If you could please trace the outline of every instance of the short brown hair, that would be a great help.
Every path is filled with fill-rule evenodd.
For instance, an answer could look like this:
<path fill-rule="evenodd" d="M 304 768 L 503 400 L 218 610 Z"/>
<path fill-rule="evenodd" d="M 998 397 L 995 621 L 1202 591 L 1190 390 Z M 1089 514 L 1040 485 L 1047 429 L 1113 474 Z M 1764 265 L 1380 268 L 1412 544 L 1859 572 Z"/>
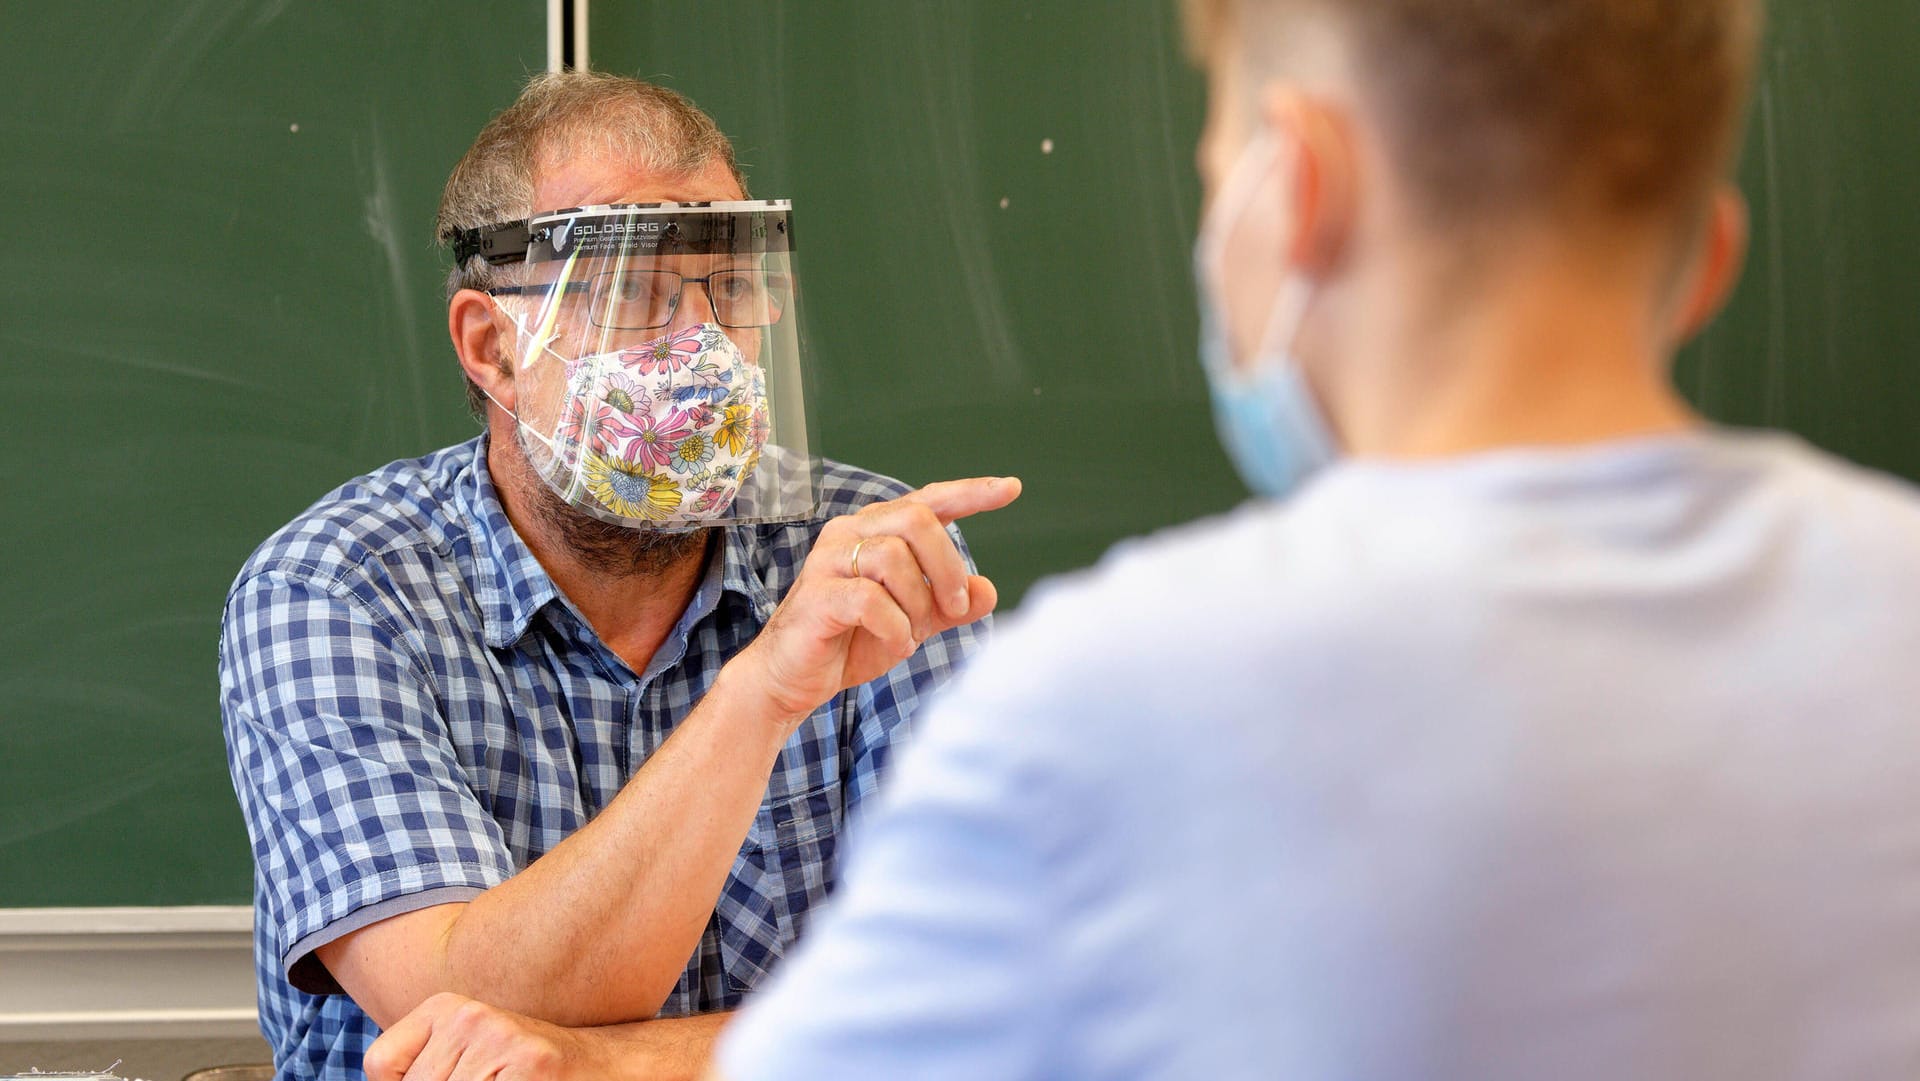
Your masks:
<path fill-rule="evenodd" d="M 492 118 L 455 167 L 443 191 L 436 220 L 436 239 L 445 246 L 459 231 L 525 218 L 542 209 L 532 206 L 537 172 L 543 163 L 559 157 L 597 155 L 673 176 L 697 172 L 716 160 L 726 165 L 745 193 L 746 185 L 730 142 L 709 116 L 676 91 L 633 78 L 595 71 L 536 74 L 511 106 Z M 476 255 L 452 269 L 447 282 L 447 296 L 468 288 L 483 290 L 502 283 L 509 274 Z M 476 416 L 484 415 L 484 397 L 470 380 L 467 386 L 468 406 Z"/>
<path fill-rule="evenodd" d="M 1522 210 L 1615 216 L 1690 215 L 1699 209 L 1735 153 L 1752 75 L 1761 19 L 1760 0 L 1185 0 L 1189 41 L 1202 60 L 1217 63 L 1227 49 L 1238 49 L 1254 79 L 1274 71 L 1276 46 L 1291 16 L 1326 15 L 1351 50 L 1365 105 L 1381 123 L 1388 152 L 1422 210 L 1435 221 L 1488 221 Z"/>

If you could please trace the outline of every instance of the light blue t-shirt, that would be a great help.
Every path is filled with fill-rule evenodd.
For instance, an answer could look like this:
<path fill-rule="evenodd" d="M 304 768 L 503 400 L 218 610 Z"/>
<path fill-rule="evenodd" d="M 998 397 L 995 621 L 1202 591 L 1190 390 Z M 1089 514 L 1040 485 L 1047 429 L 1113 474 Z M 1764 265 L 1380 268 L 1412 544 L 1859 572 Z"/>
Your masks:
<path fill-rule="evenodd" d="M 1920 1077 L 1920 498 L 1908 487 L 1828 458 L 1787 437 L 1704 433 L 1561 451 L 1512 451 L 1423 464 L 1342 463 L 1286 505 L 1262 505 L 1121 549 L 1094 572 L 1045 588 L 928 717 L 871 819 L 856 825 L 837 902 L 724 1041 L 720 1065 L 733 1081 L 797 1078 L 1279 1078 L 1479 1081 L 1897 1079 Z"/>

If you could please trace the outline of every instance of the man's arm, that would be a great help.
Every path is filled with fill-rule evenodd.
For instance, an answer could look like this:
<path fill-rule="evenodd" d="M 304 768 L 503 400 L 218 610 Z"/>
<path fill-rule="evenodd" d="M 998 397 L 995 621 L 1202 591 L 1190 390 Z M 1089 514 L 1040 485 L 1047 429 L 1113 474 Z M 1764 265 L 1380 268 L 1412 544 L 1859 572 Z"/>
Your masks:
<path fill-rule="evenodd" d="M 760 803 L 774 762 L 790 733 L 821 701 L 885 673 L 932 636 L 990 613 L 997 597 L 988 580 L 969 574 L 945 527 L 957 519 L 1006 505 L 1020 493 L 1018 481 L 984 478 L 936 485 L 828 522 L 790 592 L 758 638 L 720 672 L 710 692 L 599 816 L 522 872 L 470 901 L 418 909 L 349 933 L 315 951 L 334 977 L 376 1022 L 388 1027 L 434 993 L 452 991 L 563 1025 L 593 1026 L 651 1016 L 670 993 L 697 943 Z"/>
<path fill-rule="evenodd" d="M 569 1029 L 520 1016 L 456 995 L 444 994 L 433 997 L 382 1036 L 365 1057 L 367 1081 L 440 1081 L 455 1075 L 509 1080 L 538 1078 L 542 1081 L 693 1081 L 701 1076 L 719 1032 L 731 1015 L 723 1013 L 584 1029 Z"/>
<path fill-rule="evenodd" d="M 1107 979 L 1113 959 L 1071 944 L 1076 921 L 1110 917 L 1087 906 L 1126 893 L 1118 873 L 1130 844 L 1105 797 L 1132 803 L 1135 777 L 1115 771 L 1114 758 L 1139 765 L 1125 750 L 1088 745 L 1102 730 L 1099 722 L 1067 723 L 1090 703 L 1097 718 L 1113 708 L 1077 688 L 1055 689 L 1060 674 L 1037 643 L 1060 637 L 1060 626 L 1028 627 L 998 642 L 934 708 L 886 789 L 850 834 L 841 886 L 767 989 L 755 995 L 725 1034 L 712 1068 L 742 1078 L 1015 1078 L 1063 1075 L 1074 1033 L 1064 1021 L 1084 1008 L 1084 989 Z M 438 998 L 374 1044 L 381 1063 L 418 1062 L 406 1081 L 464 1077 L 468 1061 L 503 1078 L 620 1076 L 619 1049 L 597 1041 L 574 1053 L 573 1037 L 498 1011 L 476 1009 L 463 1025 L 440 1023 L 449 1006 Z"/>

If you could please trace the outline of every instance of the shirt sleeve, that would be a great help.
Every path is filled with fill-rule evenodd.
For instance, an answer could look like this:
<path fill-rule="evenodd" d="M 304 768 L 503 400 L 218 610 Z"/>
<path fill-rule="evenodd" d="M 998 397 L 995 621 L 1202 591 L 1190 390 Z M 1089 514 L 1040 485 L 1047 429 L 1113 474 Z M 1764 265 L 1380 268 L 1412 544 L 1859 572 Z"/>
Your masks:
<path fill-rule="evenodd" d="M 1060 869 L 1084 827 L 1058 763 L 1059 739 L 1006 739 L 1031 721 L 1005 694 L 969 694 L 975 672 L 936 706 L 866 817 L 853 823 L 842 886 L 814 929 L 729 1030 L 720 1050 L 721 1073 L 733 1081 L 826 1077 L 1009 1079 L 1047 1076 L 1056 1020 L 1068 993 L 1057 942 L 1065 898 Z"/>
<path fill-rule="evenodd" d="M 241 581 L 229 598 L 220 640 L 222 715 L 232 777 L 251 840 L 256 866 L 257 918 L 266 920 L 290 983 L 309 994 L 337 993 L 340 989 L 310 951 L 342 935 L 404 911 L 470 898 L 507 879 L 515 870 L 499 827 L 477 798 L 451 745 L 430 670 L 395 627 L 338 581 L 317 580 L 282 571 L 266 571 Z"/>

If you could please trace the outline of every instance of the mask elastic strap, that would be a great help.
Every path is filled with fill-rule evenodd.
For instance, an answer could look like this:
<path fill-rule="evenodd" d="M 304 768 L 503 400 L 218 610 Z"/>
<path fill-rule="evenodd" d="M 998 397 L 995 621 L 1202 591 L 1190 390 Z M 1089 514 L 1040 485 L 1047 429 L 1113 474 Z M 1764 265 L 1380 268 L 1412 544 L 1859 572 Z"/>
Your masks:
<path fill-rule="evenodd" d="M 531 342 L 536 351 L 544 351 L 567 364 L 567 359 L 551 347 L 551 343 L 558 333 L 551 316 L 547 321 L 547 325 L 538 333 L 530 333 L 521 319 L 499 302 L 497 298 L 490 297 L 495 309 L 511 323 L 522 338 Z M 531 360 L 523 360 L 520 365 L 523 369 L 530 364 Z"/>
<path fill-rule="evenodd" d="M 511 323 L 523 338 L 532 340 L 537 350 L 546 351 L 563 364 L 570 363 L 549 345 L 554 331 L 551 319 L 544 335 L 530 335 L 521 319 L 499 302 L 497 298 L 489 297 L 495 309 Z M 553 440 L 530 425 L 522 423 L 515 410 L 504 405 L 484 387 L 480 387 L 482 394 L 491 402 L 514 420 L 517 430 L 537 440 L 556 456 L 562 452 Z M 519 366 L 523 372 L 530 362 L 523 362 Z"/>
<path fill-rule="evenodd" d="M 1280 149 L 1275 139 L 1263 128 L 1256 132 L 1239 156 L 1214 200 L 1201 229 L 1199 244 L 1203 269 L 1217 290 L 1221 284 L 1219 271 L 1227 238 L 1231 233 L 1229 226 L 1242 216 L 1258 179 L 1257 167 L 1263 157 L 1277 159 Z"/>
<path fill-rule="evenodd" d="M 1257 130 L 1229 173 L 1202 228 L 1199 247 L 1203 273 L 1209 276 L 1216 295 L 1225 296 L 1221 270 L 1227 239 L 1252 200 L 1264 166 L 1270 169 L 1282 157 L 1283 147 L 1264 127 Z M 1290 356 L 1315 288 L 1312 281 L 1290 272 L 1284 279 L 1249 362 L 1275 356 Z M 1234 365 L 1227 375 L 1244 378 L 1238 367 Z M 1229 361 L 1232 365 L 1230 335 L 1228 339 Z"/>
<path fill-rule="evenodd" d="M 553 441 L 530 426 L 520 422 L 516 412 L 497 399 L 484 387 L 479 387 L 475 384 L 482 393 L 490 402 L 509 416 L 515 423 L 517 428 L 546 445 L 548 449 L 557 453 L 559 449 Z"/>

